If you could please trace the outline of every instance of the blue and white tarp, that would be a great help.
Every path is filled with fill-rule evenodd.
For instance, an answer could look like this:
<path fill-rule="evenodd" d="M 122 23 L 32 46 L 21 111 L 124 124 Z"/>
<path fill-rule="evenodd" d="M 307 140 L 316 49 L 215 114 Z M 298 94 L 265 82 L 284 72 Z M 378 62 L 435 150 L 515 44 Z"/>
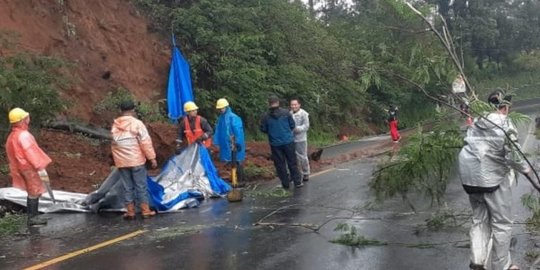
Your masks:
<path fill-rule="evenodd" d="M 148 180 L 148 186 L 151 204 L 160 212 L 174 211 L 183 208 L 198 205 L 193 199 L 199 199 L 222 196 L 228 193 L 231 189 L 230 185 L 220 178 L 207 149 L 197 144 L 192 144 L 182 151 L 182 153 L 171 158 L 165 165 L 159 175 Z"/>
<path fill-rule="evenodd" d="M 185 208 L 198 206 L 201 200 L 211 197 L 220 197 L 226 195 L 231 189 L 230 185 L 220 178 L 213 164 L 207 149 L 197 144 L 193 144 L 185 149 L 181 153 L 170 158 L 162 169 L 160 175 L 147 178 L 150 203 L 159 212 L 170 212 Z M 53 204 L 47 193 L 40 198 L 40 211 L 45 213 L 66 211 L 87 212 L 110 211 L 124 211 L 123 186 L 119 172 L 115 168 L 96 191 L 89 194 L 66 192 L 53 190 L 57 203 Z M 14 188 L 0 188 L 0 200 L 7 200 L 26 207 L 27 192 Z"/>

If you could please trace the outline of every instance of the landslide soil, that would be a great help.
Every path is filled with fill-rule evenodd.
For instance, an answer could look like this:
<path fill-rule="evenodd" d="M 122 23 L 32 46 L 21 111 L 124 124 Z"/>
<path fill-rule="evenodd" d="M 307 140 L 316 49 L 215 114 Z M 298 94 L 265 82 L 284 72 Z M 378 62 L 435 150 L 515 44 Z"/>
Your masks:
<path fill-rule="evenodd" d="M 53 189 L 75 192 L 88 193 L 97 189 L 111 171 L 113 163 L 111 154 L 109 141 L 92 139 L 79 134 L 70 133 L 65 131 L 42 129 L 37 136 L 38 143 L 51 158 L 53 162 L 47 169 L 50 176 Z M 247 155 L 245 166 L 256 170 L 250 174 L 247 181 L 261 181 L 274 179 L 273 163 L 270 159 L 270 150 L 267 142 L 247 142 Z M 177 130 L 175 126 L 169 124 L 155 123 L 149 123 L 148 128 L 151 135 L 157 155 L 158 164 L 160 168 L 174 153 Z M 211 151 L 214 162 L 222 178 L 229 180 L 229 170 L 217 158 L 220 150 L 212 146 Z M 0 187 L 6 187 L 10 186 L 9 176 L 5 174 L 0 174 Z M 325 165 L 329 165 L 329 161 L 323 162 L 311 162 L 313 171 L 317 171 Z M 150 175 L 159 175 L 160 169 L 149 170 Z M 1 164 L 6 164 L 5 156 L 1 155 L 0 160 Z M 4 170 L 8 168 L 4 165 Z"/>
<path fill-rule="evenodd" d="M 108 93 L 120 87 L 127 89 L 140 101 L 153 102 L 163 98 L 167 79 L 170 51 L 169 38 L 151 32 L 148 21 L 129 0 L 101 1 L 73 0 L 0 0 L 0 33 L 9 33 L 13 46 L 4 49 L 0 48 L 0 56 L 16 53 L 27 53 L 50 56 L 64 60 L 71 65 L 70 72 L 73 77 L 70 87 L 61 91 L 62 96 L 71 106 L 67 114 L 69 118 L 100 125 L 111 121 L 93 113 L 93 109 Z"/>
<path fill-rule="evenodd" d="M 0 56 L 21 52 L 56 57 L 70 63 L 70 72 L 73 76 L 70 86 L 60 92 L 62 97 L 71 105 L 61 118 L 108 128 L 114 116 L 113 112 L 98 114 L 94 109 L 110 92 L 119 87 L 128 89 L 138 101 L 157 102 L 164 99 L 167 79 L 170 53 L 169 39 L 151 31 L 148 21 L 129 0 L 103 1 L 73 0 L 0 0 L 0 33 L 12 33 L 14 46 L 8 49 L 0 47 Z M 91 139 L 81 135 L 55 130 L 44 129 L 32 131 L 41 147 L 51 156 L 53 162 L 48 168 L 53 189 L 87 193 L 96 189 L 111 171 L 112 160 L 110 152 L 110 142 Z M 270 151 L 266 142 L 248 142 L 246 164 L 251 176 L 250 181 L 270 179 L 274 178 L 273 162 L 269 159 Z M 176 135 L 176 128 L 172 125 L 149 122 L 148 127 L 152 137 L 160 166 L 173 154 Z M 8 187 L 10 183 L 5 155 L 3 150 L 0 154 L 0 187 Z M 332 161 L 312 162 L 312 170 L 315 172 Z M 215 164 L 223 177 L 228 179 L 228 170 L 216 160 Z M 153 175 L 159 174 L 159 169 L 148 172 Z M 217 157 L 217 149 L 213 148 L 213 158 Z M 335 160 L 344 160 L 352 157 L 344 156 Z"/>

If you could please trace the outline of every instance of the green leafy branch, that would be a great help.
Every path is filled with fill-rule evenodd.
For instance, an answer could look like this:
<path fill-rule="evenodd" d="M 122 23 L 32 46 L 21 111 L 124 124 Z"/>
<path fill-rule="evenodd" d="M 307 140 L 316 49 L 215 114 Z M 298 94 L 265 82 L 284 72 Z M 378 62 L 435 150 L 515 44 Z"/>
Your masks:
<path fill-rule="evenodd" d="M 409 192 L 418 191 L 431 198 L 432 204 L 435 202 L 441 204 L 447 184 L 447 180 L 457 156 L 458 149 L 462 147 L 463 138 L 456 124 L 449 124 L 442 120 L 442 114 L 433 127 L 433 131 L 429 132 L 424 132 L 421 126 L 417 128 L 417 132 L 410 138 L 407 144 L 399 152 L 399 158 L 387 163 L 380 164 L 378 170 L 374 172 L 374 178 L 369 186 L 375 191 L 378 200 L 399 195 L 406 199 Z"/>

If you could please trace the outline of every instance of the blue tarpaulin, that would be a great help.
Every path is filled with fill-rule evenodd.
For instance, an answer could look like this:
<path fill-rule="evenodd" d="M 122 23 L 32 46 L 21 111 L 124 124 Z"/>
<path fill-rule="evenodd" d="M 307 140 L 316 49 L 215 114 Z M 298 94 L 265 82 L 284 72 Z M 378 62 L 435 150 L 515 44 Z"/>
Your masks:
<path fill-rule="evenodd" d="M 194 101 L 193 94 L 190 72 L 190 68 L 189 64 L 181 53 L 176 44 L 174 35 L 172 35 L 172 43 L 173 43 L 171 64 L 170 68 L 167 93 L 168 117 L 175 123 L 184 115 L 183 108 L 183 104 L 188 101 Z"/>
<path fill-rule="evenodd" d="M 216 169 L 206 148 L 196 144 L 191 144 L 178 155 L 173 156 L 165 165 L 159 175 L 155 177 L 148 177 L 148 187 L 151 204 L 160 212 L 174 211 L 180 209 L 188 207 L 194 207 L 198 205 L 198 201 L 208 197 L 225 196 L 231 189 L 230 185 L 220 178 Z"/>
<path fill-rule="evenodd" d="M 149 202 L 158 212 L 171 212 L 181 209 L 199 206 L 201 200 L 212 197 L 223 197 L 232 189 L 230 185 L 220 178 L 207 149 L 197 144 L 192 144 L 179 154 L 170 158 L 157 176 L 147 178 Z M 74 193 L 55 190 L 54 192 L 57 203 L 53 202 L 47 193 L 40 197 L 40 211 L 45 213 L 66 211 L 87 212 L 112 211 L 124 211 L 125 203 L 123 181 L 118 170 L 114 169 L 97 190 L 89 194 Z M 15 188 L 0 188 L 0 200 L 7 200 L 25 206 L 27 195 L 26 191 Z"/>

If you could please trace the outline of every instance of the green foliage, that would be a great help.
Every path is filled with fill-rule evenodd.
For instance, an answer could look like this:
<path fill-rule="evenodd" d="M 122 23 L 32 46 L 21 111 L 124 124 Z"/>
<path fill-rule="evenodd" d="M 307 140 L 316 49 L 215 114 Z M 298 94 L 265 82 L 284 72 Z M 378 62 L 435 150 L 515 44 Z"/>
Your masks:
<path fill-rule="evenodd" d="M 540 258 L 540 252 L 536 251 L 534 251 L 530 250 L 525 253 L 525 260 L 528 262 L 534 262 L 539 256 Z"/>
<path fill-rule="evenodd" d="M 294 194 L 290 191 L 284 189 L 280 187 L 277 187 L 272 189 L 263 191 L 257 191 L 249 192 L 250 195 L 254 197 L 273 198 L 284 198 L 292 196 Z"/>
<path fill-rule="evenodd" d="M 410 192 L 420 192 L 432 199 L 432 205 L 435 200 L 440 204 L 444 195 L 450 170 L 454 165 L 457 155 L 463 144 L 463 136 L 455 122 L 445 114 L 439 114 L 433 122 L 432 131 L 424 133 L 420 126 L 416 134 L 412 136 L 405 146 L 400 149 L 397 158 L 379 164 L 379 168 L 374 174 L 374 178 L 369 186 L 375 191 L 378 200 L 382 200 L 388 197 L 400 195 L 405 199 Z M 493 106 L 479 100 L 475 100 L 470 105 L 475 117 L 484 116 L 495 110 Z M 527 116 L 516 112 L 511 112 L 508 116 L 514 125 L 528 124 L 531 119 Z M 431 225 L 437 227 L 439 219 L 434 219 Z M 514 152 L 515 156 L 520 156 L 518 152 Z"/>
<path fill-rule="evenodd" d="M 496 108 L 492 105 L 491 105 L 486 102 L 478 100 L 474 100 L 476 101 L 471 102 L 470 107 L 474 117 L 483 116 L 487 115 L 488 113 L 493 112 Z M 508 115 L 509 119 L 511 120 L 513 124 L 517 126 L 522 125 L 527 125 L 530 123 L 531 119 L 530 117 L 524 114 L 513 111 L 509 111 L 511 112 Z"/>
<path fill-rule="evenodd" d="M 108 93 L 100 102 L 96 104 L 94 108 L 94 112 L 99 113 L 111 111 L 118 111 L 121 103 L 125 101 L 134 100 L 134 98 L 130 91 L 124 88 L 119 87 Z"/>
<path fill-rule="evenodd" d="M 5 163 L 7 164 L 1 164 L 0 167 L 0 175 L 7 175 L 5 176 L 9 175 L 9 164 Z"/>
<path fill-rule="evenodd" d="M 366 238 L 358 233 L 357 228 L 353 226 L 346 223 L 339 223 L 334 230 L 335 231 L 343 232 L 339 237 L 329 241 L 332 243 L 334 243 L 354 247 L 376 246 L 387 245 L 387 243 L 376 240 Z"/>
<path fill-rule="evenodd" d="M 525 71 L 536 71 L 540 70 L 540 51 L 535 51 L 531 52 L 523 52 L 519 54 L 518 55 L 514 60 L 515 66 L 519 67 L 520 70 Z"/>
<path fill-rule="evenodd" d="M 379 165 L 379 169 L 374 173 L 374 177 L 369 186 L 375 191 L 376 195 L 379 200 L 397 195 L 400 195 L 406 198 L 407 194 L 414 191 L 418 191 L 429 197 L 434 202 L 441 203 L 446 189 L 448 176 L 457 156 L 457 152 L 463 146 L 463 138 L 456 124 L 450 124 L 444 118 L 448 116 L 440 115 L 436 121 L 432 131 L 424 133 L 420 126 L 415 135 L 411 136 L 407 144 L 400 149 L 399 154 L 399 158 Z"/>
<path fill-rule="evenodd" d="M 536 231 L 540 230 L 540 198 L 534 195 L 530 194 L 526 194 L 521 197 L 522 204 L 532 213 L 532 216 L 527 219 L 527 225 L 531 230 L 535 230 Z"/>
<path fill-rule="evenodd" d="M 347 6 L 345 1 L 322 1 L 326 9 L 311 9 L 298 1 L 276 0 L 202 0 L 198 1 L 134 0 L 153 21 L 152 29 L 165 33 L 175 32 L 179 46 L 192 66 L 192 76 L 198 104 L 202 114 L 213 120 L 215 99 L 227 97 L 233 108 L 244 120 L 249 136 L 260 137 L 257 132 L 260 115 L 266 110 L 266 99 L 269 94 L 276 94 L 285 101 L 292 97 L 299 97 L 303 106 L 311 115 L 312 131 L 323 133 L 339 133 L 338 127 L 365 128 L 368 121 L 383 126 L 388 105 L 395 104 L 400 107 L 400 127 L 413 127 L 420 121 L 434 117 L 434 104 L 419 91 L 417 84 L 433 96 L 448 95 L 456 71 L 446 52 L 434 35 L 426 30 L 425 23 L 406 7 L 403 1 L 391 0 L 369 1 L 354 1 Z M 467 72 L 482 81 L 480 95 L 489 81 L 497 83 L 496 87 L 516 87 L 511 79 L 506 82 L 498 79 L 502 70 L 531 70 L 527 93 L 535 93 L 536 53 L 540 44 L 540 39 L 529 34 L 538 32 L 537 15 L 529 11 L 540 8 L 533 0 L 524 1 L 520 4 L 498 1 L 467 5 L 460 2 L 449 7 L 447 0 L 431 0 L 416 3 L 425 14 L 430 14 L 436 5 L 449 24 L 458 52 L 462 52 Z"/>
<path fill-rule="evenodd" d="M 540 68 L 529 71 L 523 71 L 515 73 L 492 73 L 473 80 L 472 81 L 479 96 L 484 100 L 488 94 L 492 92 L 496 89 L 503 89 L 515 94 L 514 100 L 521 100 L 540 97 L 540 91 L 537 90 L 540 86 Z"/>
<path fill-rule="evenodd" d="M 438 231 L 446 227 L 450 226 L 454 226 L 457 224 L 457 220 L 455 215 L 452 211 L 444 210 L 440 210 L 433 214 L 432 214 L 430 218 L 426 219 L 426 225 L 428 230 L 433 231 Z"/>
<path fill-rule="evenodd" d="M 401 77 L 416 81 L 431 91 L 438 92 L 448 86 L 448 77 L 452 70 L 442 48 L 431 35 L 423 34 L 425 26 L 400 1 L 384 0 L 371 6 L 369 10 L 350 10 L 337 3 L 318 20 L 311 17 L 309 10 L 298 1 L 274 0 L 233 0 L 165 1 L 133 0 L 146 12 L 153 22 L 153 28 L 165 33 L 174 32 L 181 48 L 191 65 L 196 97 L 202 114 L 213 118 L 215 100 L 222 97 L 228 98 L 234 110 L 243 118 L 249 133 L 256 133 L 260 116 L 266 109 L 266 99 L 269 94 L 276 94 L 285 101 L 292 97 L 299 97 L 303 106 L 311 115 L 312 131 L 324 133 L 338 133 L 337 127 L 347 126 L 364 129 L 366 120 L 382 124 L 385 117 L 384 109 L 390 104 L 399 104 L 403 110 L 411 113 L 404 117 L 408 123 L 429 117 L 430 106 L 421 106 L 427 109 L 417 114 L 417 105 L 426 100 L 418 99 L 417 89 L 410 84 L 405 83 Z"/>
<path fill-rule="evenodd" d="M 44 56 L 28 54 L 16 54 L 11 56 L 0 57 L 0 128 L 0 137 L 3 141 L 7 133 L 9 124 L 7 117 L 8 111 L 15 107 L 20 107 L 29 112 L 31 116 L 33 126 L 39 126 L 41 123 L 54 117 L 57 112 L 66 109 L 67 105 L 60 97 L 58 91 L 67 87 L 69 83 L 69 77 L 66 73 L 66 69 L 70 66 L 60 59 Z"/>
<path fill-rule="evenodd" d="M 136 112 L 138 116 L 138 118 L 147 122 L 161 122 L 165 123 L 169 121 L 162 107 L 161 108 L 159 103 L 155 103 L 139 102 L 136 108 Z"/>
<path fill-rule="evenodd" d="M 249 161 L 246 161 L 244 168 L 244 173 L 246 178 L 251 181 L 256 181 L 262 179 L 267 179 L 275 177 L 275 172 L 267 167 L 258 166 Z"/>
<path fill-rule="evenodd" d="M 310 132 L 308 138 L 308 142 L 310 146 L 316 147 L 320 147 L 333 144 L 337 141 L 335 135 L 327 132 L 320 132 L 316 131 L 314 132 Z"/>
<path fill-rule="evenodd" d="M 5 217 L 0 218 L 0 236 L 12 235 L 13 234 L 17 232 L 21 226 L 26 220 L 24 215 L 6 213 Z"/>
<path fill-rule="evenodd" d="M 118 112 L 120 104 L 124 101 L 131 100 L 135 102 L 135 98 L 134 97 L 129 90 L 121 87 L 120 87 L 108 93 L 100 102 L 96 104 L 93 110 L 98 114 L 114 112 Z M 162 110 L 159 103 L 154 103 L 136 102 L 136 109 L 137 117 L 142 120 L 149 122 L 166 122 L 168 121 Z"/>

